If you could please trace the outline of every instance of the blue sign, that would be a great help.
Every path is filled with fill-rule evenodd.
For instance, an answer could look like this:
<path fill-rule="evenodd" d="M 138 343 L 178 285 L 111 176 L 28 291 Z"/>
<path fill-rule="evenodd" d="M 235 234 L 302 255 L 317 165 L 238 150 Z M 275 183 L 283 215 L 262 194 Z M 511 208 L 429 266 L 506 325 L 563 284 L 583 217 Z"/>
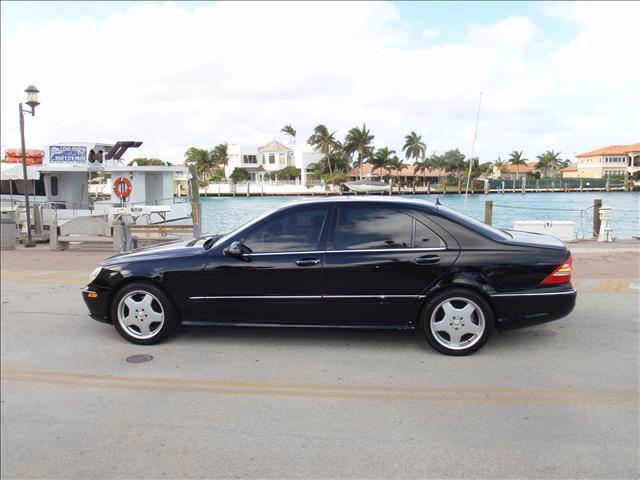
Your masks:
<path fill-rule="evenodd" d="M 87 147 L 83 146 L 50 146 L 49 159 L 50 163 L 86 163 L 87 159 Z"/>

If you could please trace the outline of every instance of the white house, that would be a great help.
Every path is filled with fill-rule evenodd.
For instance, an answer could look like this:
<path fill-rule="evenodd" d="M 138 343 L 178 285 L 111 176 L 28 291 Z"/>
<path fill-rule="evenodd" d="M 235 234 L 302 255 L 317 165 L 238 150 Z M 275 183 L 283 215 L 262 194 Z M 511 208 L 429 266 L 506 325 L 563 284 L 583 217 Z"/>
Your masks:
<path fill-rule="evenodd" d="M 307 144 L 295 145 L 286 145 L 275 140 L 259 147 L 245 147 L 235 144 L 228 144 L 228 153 L 229 161 L 225 168 L 227 177 L 237 168 L 242 168 L 248 171 L 251 181 L 260 182 L 264 180 L 264 174 L 276 172 L 286 167 L 295 167 L 301 169 L 301 183 L 306 184 L 308 174 L 313 172 L 317 163 L 322 159 L 323 155 Z"/>

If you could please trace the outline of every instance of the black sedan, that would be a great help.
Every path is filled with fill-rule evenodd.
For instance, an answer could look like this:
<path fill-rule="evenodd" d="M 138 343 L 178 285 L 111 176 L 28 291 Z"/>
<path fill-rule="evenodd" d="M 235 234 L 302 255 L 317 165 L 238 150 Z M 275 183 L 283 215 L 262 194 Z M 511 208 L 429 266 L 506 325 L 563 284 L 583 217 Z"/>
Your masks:
<path fill-rule="evenodd" d="M 571 284 L 572 259 L 565 243 L 552 236 L 496 229 L 441 205 L 412 199 L 360 197 L 301 201 L 278 208 L 223 236 L 211 236 L 176 242 L 111 257 L 94 270 L 82 295 L 93 318 L 112 324 L 125 339 L 138 344 L 153 344 L 163 339 L 178 325 L 309 326 L 420 330 L 435 349 L 445 354 L 462 355 L 474 352 L 485 344 L 493 330 L 543 323 L 569 315 L 575 305 L 576 291 Z"/>

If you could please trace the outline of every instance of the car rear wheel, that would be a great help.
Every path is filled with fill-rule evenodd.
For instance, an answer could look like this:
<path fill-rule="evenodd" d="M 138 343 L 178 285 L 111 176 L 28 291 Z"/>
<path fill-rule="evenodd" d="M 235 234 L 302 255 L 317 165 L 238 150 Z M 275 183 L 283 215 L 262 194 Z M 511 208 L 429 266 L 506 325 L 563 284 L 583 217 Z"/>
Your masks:
<path fill-rule="evenodd" d="M 158 343 L 163 339 L 174 329 L 176 322 L 176 314 L 172 304 L 165 294 L 155 286 L 144 283 L 132 283 L 119 290 L 112 301 L 111 310 L 111 318 L 116 329 L 121 336 L 132 343 L 146 345 Z"/>
<path fill-rule="evenodd" d="M 423 310 L 422 319 L 422 325 L 424 333 L 431 346 L 440 352 L 449 355 L 461 356 L 470 354 L 480 349 L 488 340 L 493 328 L 493 313 L 491 307 L 481 295 L 464 289 L 453 289 L 438 294 L 430 300 Z"/>

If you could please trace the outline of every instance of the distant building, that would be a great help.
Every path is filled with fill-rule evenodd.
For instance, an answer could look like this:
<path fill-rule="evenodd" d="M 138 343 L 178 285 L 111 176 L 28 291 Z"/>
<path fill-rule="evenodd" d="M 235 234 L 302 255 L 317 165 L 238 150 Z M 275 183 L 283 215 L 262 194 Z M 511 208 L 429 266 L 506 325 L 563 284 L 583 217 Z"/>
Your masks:
<path fill-rule="evenodd" d="M 577 173 L 576 178 L 605 178 L 611 175 L 624 175 L 626 171 L 631 175 L 634 180 L 638 180 L 640 173 L 640 143 L 628 145 L 613 145 L 594 150 L 576 155 L 577 161 Z"/>
<path fill-rule="evenodd" d="M 535 166 L 538 162 L 528 162 L 524 165 L 514 165 L 510 164 L 506 165 L 504 172 L 498 172 L 497 178 L 510 181 L 515 180 L 521 179 L 528 174 L 536 175 L 536 178 L 540 178 L 540 172 L 535 170 Z"/>
<path fill-rule="evenodd" d="M 577 164 L 572 164 L 561 170 L 562 174 L 562 178 L 577 178 L 579 177 L 578 172 L 578 168 Z"/>
<path fill-rule="evenodd" d="M 286 145 L 275 140 L 259 147 L 244 147 L 234 144 L 228 144 L 228 164 L 224 167 L 227 177 L 237 168 L 246 169 L 250 176 L 250 181 L 262 182 L 266 173 L 273 173 L 288 167 L 295 167 L 301 170 L 300 180 L 304 185 L 307 181 L 307 176 L 314 171 L 318 162 L 322 159 L 323 155 L 307 144 L 297 145 Z"/>
<path fill-rule="evenodd" d="M 423 180 L 437 183 L 439 178 L 446 176 L 447 173 L 438 169 L 429 170 L 425 172 L 414 172 L 414 165 L 409 165 L 397 172 L 395 170 L 379 169 L 374 170 L 370 163 L 363 163 L 362 168 L 362 177 L 365 179 L 381 178 L 379 177 L 389 176 L 395 180 L 397 175 L 400 182 L 410 183 L 414 182 L 420 184 Z M 357 164 L 346 174 L 351 180 L 355 180 L 359 179 L 360 171 L 359 165 Z"/>

